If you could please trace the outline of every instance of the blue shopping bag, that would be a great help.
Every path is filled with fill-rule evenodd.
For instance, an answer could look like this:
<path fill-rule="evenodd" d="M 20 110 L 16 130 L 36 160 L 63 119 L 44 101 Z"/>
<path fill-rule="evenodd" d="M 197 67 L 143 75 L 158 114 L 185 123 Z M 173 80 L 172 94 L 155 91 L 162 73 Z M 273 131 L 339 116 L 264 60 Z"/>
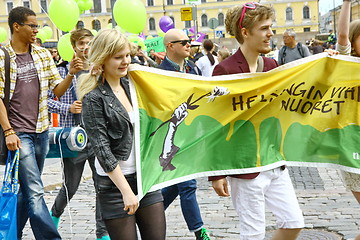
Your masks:
<path fill-rule="evenodd" d="M 18 150 L 16 151 L 9 151 L 5 169 L 3 184 L 0 194 L 0 240 L 12 240 L 17 239 L 17 195 L 19 186 L 18 179 L 19 152 Z"/>

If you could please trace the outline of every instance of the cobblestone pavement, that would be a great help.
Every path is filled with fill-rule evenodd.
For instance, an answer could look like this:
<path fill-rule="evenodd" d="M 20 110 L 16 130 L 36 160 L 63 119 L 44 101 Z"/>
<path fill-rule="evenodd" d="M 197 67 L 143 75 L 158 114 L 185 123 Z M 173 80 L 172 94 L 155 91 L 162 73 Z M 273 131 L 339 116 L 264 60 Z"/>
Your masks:
<path fill-rule="evenodd" d="M 303 240 L 320 239 L 318 240 L 333 239 L 339 240 L 343 239 L 347 240 L 354 239 L 356 235 L 360 233 L 360 207 L 352 195 L 344 188 L 337 170 L 321 168 L 289 167 L 291 176 L 305 219 L 306 227 L 298 239 Z M 239 229 L 237 216 L 232 205 L 231 199 L 218 197 L 207 180 L 203 178 L 198 180 L 198 188 L 197 195 L 205 225 L 212 239 L 221 239 L 232 240 L 239 239 Z M 92 180 L 85 180 L 70 203 L 70 208 L 65 210 L 60 222 L 59 231 L 64 239 L 95 239 L 94 200 L 94 192 Z M 167 240 L 186 240 L 195 239 L 194 235 L 188 231 L 180 210 L 179 201 L 175 201 L 166 211 L 167 223 Z M 56 185 L 50 181 L 57 182 L 53 178 L 61 179 L 59 173 L 60 165 L 54 164 L 46 168 L 44 174 L 45 185 L 50 189 Z M 267 212 L 267 234 L 266 239 L 270 239 L 276 225 L 275 220 L 271 213 Z M 46 201 L 50 207 L 58 191 L 58 189 L 46 191 Z M 34 239 L 28 224 L 24 231 L 24 239 Z M 90 172 L 88 168 L 83 176 L 90 179 Z"/>

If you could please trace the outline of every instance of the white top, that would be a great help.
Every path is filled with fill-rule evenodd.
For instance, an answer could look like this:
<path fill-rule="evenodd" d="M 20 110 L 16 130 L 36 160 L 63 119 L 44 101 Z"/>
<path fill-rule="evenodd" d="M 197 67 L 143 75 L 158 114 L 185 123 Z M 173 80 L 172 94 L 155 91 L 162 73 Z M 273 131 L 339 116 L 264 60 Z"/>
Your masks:
<path fill-rule="evenodd" d="M 119 164 L 123 174 L 126 175 L 132 174 L 136 172 L 135 150 L 135 145 L 133 142 L 130 155 L 127 161 L 119 161 Z M 108 174 L 104 171 L 99 162 L 97 158 L 95 156 L 95 166 L 97 174 L 101 176 L 108 176 Z M 128 112 L 130 119 L 131 122 L 134 126 L 135 120 L 135 118 L 133 110 L 132 112 Z"/>
<path fill-rule="evenodd" d="M 217 64 L 218 64 L 218 60 L 216 56 L 214 56 L 215 61 L 214 65 L 211 65 L 210 61 L 206 55 L 203 55 L 197 62 L 196 60 L 196 64 L 201 71 L 202 72 L 202 76 L 211 77 L 214 69 Z"/>

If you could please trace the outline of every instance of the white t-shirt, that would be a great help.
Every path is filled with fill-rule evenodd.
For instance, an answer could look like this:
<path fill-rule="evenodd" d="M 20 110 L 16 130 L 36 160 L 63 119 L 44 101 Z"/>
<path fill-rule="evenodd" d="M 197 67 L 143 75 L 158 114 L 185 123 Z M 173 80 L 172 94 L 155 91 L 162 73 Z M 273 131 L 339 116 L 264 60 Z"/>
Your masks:
<path fill-rule="evenodd" d="M 132 174 L 136 172 L 135 150 L 135 145 L 133 142 L 130 155 L 127 161 L 119 161 L 119 164 L 123 174 L 126 175 Z M 95 156 L 95 166 L 97 174 L 101 176 L 108 176 L 101 166 L 97 158 Z M 128 112 L 130 119 L 131 122 L 134 126 L 135 120 L 134 112 Z"/>
<path fill-rule="evenodd" d="M 197 62 L 196 60 L 196 64 L 201 71 L 202 72 L 202 76 L 211 77 L 213 72 L 213 70 L 218 63 L 218 60 L 216 56 L 214 56 L 215 63 L 212 66 L 208 57 L 205 55 L 206 56 L 202 56 Z"/>

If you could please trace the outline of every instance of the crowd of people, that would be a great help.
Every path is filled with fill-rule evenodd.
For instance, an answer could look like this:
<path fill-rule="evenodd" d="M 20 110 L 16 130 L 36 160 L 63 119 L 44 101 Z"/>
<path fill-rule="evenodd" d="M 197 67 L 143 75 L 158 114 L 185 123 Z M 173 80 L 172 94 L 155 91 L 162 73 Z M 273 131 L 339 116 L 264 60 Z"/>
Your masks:
<path fill-rule="evenodd" d="M 195 179 L 179 183 L 147 194 L 139 201 L 137 196 L 134 130 L 135 120 L 127 76 L 129 64 L 138 64 L 165 70 L 210 77 L 215 76 L 242 73 L 267 72 L 279 66 L 324 51 L 323 44 L 314 39 L 308 46 L 296 41 L 296 33 L 290 28 L 283 34 L 284 46 L 270 58 L 265 56 L 271 52 L 272 27 L 274 16 L 274 9 L 254 2 L 236 6 L 228 10 L 225 21 L 226 31 L 236 39 L 240 46 L 232 55 L 226 47 L 219 47 L 207 38 L 201 43 L 191 40 L 181 29 L 171 29 L 164 34 L 165 53 L 158 53 L 151 49 L 148 54 L 135 44 L 130 42 L 125 35 L 115 29 L 102 30 L 95 36 L 87 29 L 72 30 L 70 39 L 74 52 L 74 58 L 69 62 L 63 61 L 55 47 L 49 51 L 41 47 L 36 38 L 38 27 L 35 13 L 26 7 L 16 7 L 10 11 L 8 21 L 12 36 L 11 41 L 3 47 L 11 54 L 10 108 L 6 109 L 4 103 L 0 100 L 0 124 L 6 135 L 6 143 L 9 151 L 20 149 L 18 212 L 18 239 L 22 238 L 23 228 L 29 218 L 35 239 L 62 239 L 57 229 L 65 208 L 78 189 L 86 160 L 91 167 L 96 195 L 96 239 L 113 239 L 137 240 L 137 228 L 143 240 L 164 240 L 166 236 L 166 226 L 165 209 L 179 196 L 182 213 L 190 232 L 193 232 L 196 240 L 210 239 L 201 216 L 201 208 L 196 199 L 197 183 Z M 259 240 L 265 238 L 265 206 L 276 216 L 278 228 L 271 239 L 288 240 L 296 239 L 305 223 L 286 165 L 262 172 L 209 177 L 215 192 L 222 197 L 231 197 L 239 219 L 240 239 Z M 76 157 L 63 159 L 64 182 L 49 212 L 45 203 L 43 184 L 41 179 L 45 158 L 49 148 L 48 130 L 50 125 L 48 112 L 60 114 L 60 127 L 82 126 L 86 130 L 89 140 L 86 147 Z M 329 54 L 342 54 L 360 56 L 360 20 L 350 22 L 350 0 L 344 0 L 339 20 L 339 30 L 336 48 L 338 52 L 330 50 Z M 345 184 L 360 204 L 360 174 L 342 172 Z M 185 102 L 175 110 L 168 132 L 174 132 L 187 115 Z M 168 159 L 178 149 L 173 145 L 160 155 L 161 166 L 166 170 L 175 168 Z M 0 49 L 0 98 L 4 99 L 4 54 Z M 329 41 L 335 41 L 333 36 Z"/>

